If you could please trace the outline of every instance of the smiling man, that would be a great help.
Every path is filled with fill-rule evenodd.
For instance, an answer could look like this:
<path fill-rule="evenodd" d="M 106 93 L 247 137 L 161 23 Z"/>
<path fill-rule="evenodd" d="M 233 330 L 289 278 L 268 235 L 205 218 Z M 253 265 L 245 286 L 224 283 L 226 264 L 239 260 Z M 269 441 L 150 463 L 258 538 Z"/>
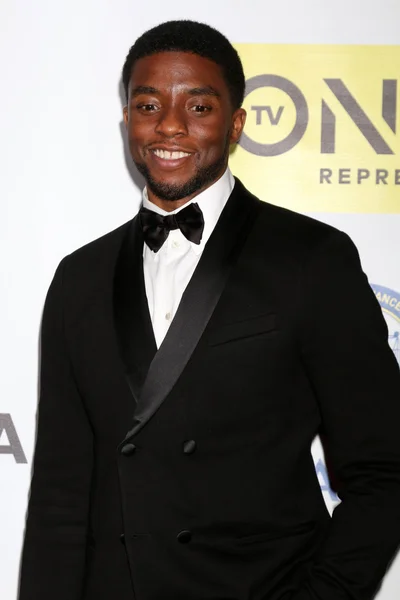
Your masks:
<path fill-rule="evenodd" d="M 130 74 L 128 61 L 125 67 L 124 78 L 127 88 L 129 102 L 124 111 L 124 119 L 128 128 L 130 149 L 135 164 L 146 180 L 149 200 L 168 211 L 179 207 L 211 185 L 226 172 L 230 144 L 238 142 L 245 120 L 245 111 L 240 108 L 243 92 L 230 95 L 228 86 L 223 77 L 220 66 L 211 60 L 192 53 L 170 51 L 151 55 L 135 61 Z"/>
<path fill-rule="evenodd" d="M 245 122 L 243 69 L 238 55 L 227 39 L 211 27 L 190 21 L 172 21 L 146 32 L 133 44 L 122 70 L 127 99 L 124 115 L 132 158 L 146 182 L 141 210 L 133 220 L 62 260 L 47 296 L 43 320 L 41 388 L 37 444 L 21 572 L 21 600 L 341 600 L 371 600 L 400 542 L 400 373 L 387 341 L 387 330 L 379 306 L 363 272 L 354 246 L 348 236 L 322 223 L 257 200 L 228 170 L 229 146 L 238 142 Z M 342 502 L 330 518 L 321 494 L 310 451 L 316 433 L 324 433 Z M 349 314 L 346 298 L 351 295 L 358 312 Z"/>

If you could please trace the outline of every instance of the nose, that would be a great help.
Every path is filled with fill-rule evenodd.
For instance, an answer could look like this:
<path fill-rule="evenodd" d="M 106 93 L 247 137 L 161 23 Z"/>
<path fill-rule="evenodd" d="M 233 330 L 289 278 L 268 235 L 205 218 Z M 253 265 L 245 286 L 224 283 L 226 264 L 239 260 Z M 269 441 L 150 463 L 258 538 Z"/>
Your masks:
<path fill-rule="evenodd" d="M 187 128 L 186 117 L 184 109 L 174 106 L 163 107 L 159 114 L 160 116 L 157 123 L 156 132 L 167 137 L 174 137 L 178 135 L 183 135 L 187 134 Z"/>

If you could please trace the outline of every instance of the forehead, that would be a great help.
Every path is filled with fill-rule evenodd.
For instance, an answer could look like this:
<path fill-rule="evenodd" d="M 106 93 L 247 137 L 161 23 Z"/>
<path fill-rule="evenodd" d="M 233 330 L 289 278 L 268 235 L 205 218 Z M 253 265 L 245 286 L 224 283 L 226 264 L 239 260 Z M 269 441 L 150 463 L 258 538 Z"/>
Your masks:
<path fill-rule="evenodd" d="M 139 85 L 145 85 L 154 87 L 161 90 L 176 87 L 176 86 L 189 88 L 210 86 L 215 88 L 222 94 L 228 94 L 228 89 L 220 67 L 218 64 L 211 60 L 192 53 L 171 51 L 158 53 L 139 59 L 134 64 L 131 75 L 130 82 L 130 87 L 135 87 Z"/>

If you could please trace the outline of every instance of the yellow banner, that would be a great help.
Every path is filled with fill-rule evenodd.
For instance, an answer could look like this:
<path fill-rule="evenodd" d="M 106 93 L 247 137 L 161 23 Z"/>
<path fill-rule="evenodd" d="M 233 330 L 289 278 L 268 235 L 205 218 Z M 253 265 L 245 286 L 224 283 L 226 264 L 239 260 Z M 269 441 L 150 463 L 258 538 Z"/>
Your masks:
<path fill-rule="evenodd" d="M 244 107 L 247 112 L 247 121 L 240 144 L 232 153 L 230 163 L 232 170 L 254 194 L 266 201 L 300 211 L 327 212 L 400 213 L 400 137 L 399 126 L 400 104 L 399 82 L 400 76 L 400 46 L 267 45 L 263 44 L 236 44 L 247 77 Z"/>

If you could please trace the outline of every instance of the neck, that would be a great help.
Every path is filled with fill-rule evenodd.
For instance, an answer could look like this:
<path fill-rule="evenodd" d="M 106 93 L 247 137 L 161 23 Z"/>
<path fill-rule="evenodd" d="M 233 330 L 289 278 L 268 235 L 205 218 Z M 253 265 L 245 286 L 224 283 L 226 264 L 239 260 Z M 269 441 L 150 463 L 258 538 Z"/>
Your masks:
<path fill-rule="evenodd" d="M 201 192 L 197 191 L 190 196 L 177 200 L 165 200 L 157 196 L 148 188 L 147 189 L 148 197 L 149 201 L 163 210 L 167 212 L 171 212 L 183 206 L 189 202 L 194 197 Z"/>

